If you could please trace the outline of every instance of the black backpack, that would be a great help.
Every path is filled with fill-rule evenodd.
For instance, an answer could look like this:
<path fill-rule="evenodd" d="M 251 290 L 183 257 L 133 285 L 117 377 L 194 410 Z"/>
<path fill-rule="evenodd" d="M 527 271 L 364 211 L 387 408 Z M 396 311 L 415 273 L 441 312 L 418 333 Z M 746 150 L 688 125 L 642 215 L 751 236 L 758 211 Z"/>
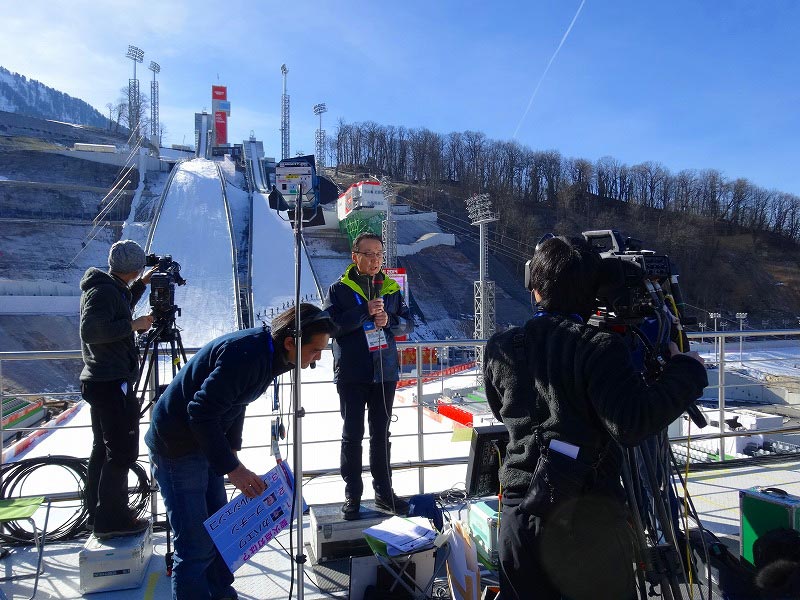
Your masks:
<path fill-rule="evenodd" d="M 712 589 L 716 589 L 725 600 L 761 600 L 761 595 L 754 583 L 755 572 L 740 561 L 715 534 L 704 528 L 689 529 L 689 540 L 692 553 L 693 562 L 697 570 L 696 575 L 698 579 L 706 585 L 710 567 L 711 580 L 713 584 Z"/>

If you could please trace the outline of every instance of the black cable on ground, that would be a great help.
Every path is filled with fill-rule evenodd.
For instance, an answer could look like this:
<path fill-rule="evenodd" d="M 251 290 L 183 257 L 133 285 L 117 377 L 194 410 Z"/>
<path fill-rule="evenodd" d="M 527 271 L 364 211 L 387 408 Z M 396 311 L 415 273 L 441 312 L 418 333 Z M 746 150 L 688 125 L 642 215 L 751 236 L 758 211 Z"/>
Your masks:
<path fill-rule="evenodd" d="M 85 533 L 88 514 L 85 507 L 85 492 L 88 473 L 88 460 L 64 455 L 54 455 L 45 457 L 26 459 L 1 465 L 2 483 L 0 487 L 0 498 L 5 499 L 42 495 L 48 495 L 25 490 L 25 485 L 28 479 L 37 469 L 45 467 L 59 467 L 67 471 L 75 483 L 75 491 L 80 496 L 79 505 L 75 505 L 76 500 L 55 500 L 51 506 L 51 510 L 58 506 L 74 509 L 74 513 L 59 526 L 47 532 L 47 541 L 60 541 L 74 539 Z M 141 464 L 135 463 L 132 470 L 137 479 L 137 484 L 130 497 L 129 508 L 138 515 L 142 514 L 149 505 L 150 485 L 148 474 Z M 27 530 L 16 522 L 9 522 L 5 524 L 6 533 L 0 533 L 0 540 L 7 543 L 34 544 L 33 532 Z"/>

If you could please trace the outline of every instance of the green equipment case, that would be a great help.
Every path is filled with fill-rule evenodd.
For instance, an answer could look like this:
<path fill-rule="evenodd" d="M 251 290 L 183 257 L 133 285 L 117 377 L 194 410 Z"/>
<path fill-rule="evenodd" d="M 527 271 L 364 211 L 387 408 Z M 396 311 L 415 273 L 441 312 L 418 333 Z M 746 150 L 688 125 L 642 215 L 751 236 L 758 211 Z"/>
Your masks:
<path fill-rule="evenodd" d="M 740 557 L 754 566 L 753 546 L 757 539 L 770 530 L 781 528 L 794 529 L 800 531 L 800 497 L 789 494 L 781 489 L 769 487 L 753 487 L 746 490 L 739 490 L 740 520 Z"/>
<path fill-rule="evenodd" d="M 488 498 L 470 505 L 468 513 L 468 524 L 479 555 L 483 562 L 496 568 L 499 566 L 498 543 L 499 516 L 498 511 L 499 502 L 496 498 Z"/>

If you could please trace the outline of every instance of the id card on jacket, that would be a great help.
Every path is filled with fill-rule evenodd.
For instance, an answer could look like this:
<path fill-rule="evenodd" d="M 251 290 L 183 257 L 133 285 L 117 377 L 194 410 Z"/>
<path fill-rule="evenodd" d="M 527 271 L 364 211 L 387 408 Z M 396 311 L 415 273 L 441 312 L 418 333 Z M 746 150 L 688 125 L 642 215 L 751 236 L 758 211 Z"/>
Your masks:
<path fill-rule="evenodd" d="M 363 326 L 369 351 L 372 352 L 382 349 L 388 348 L 388 344 L 382 328 L 377 328 L 374 322 L 368 321 Z"/>

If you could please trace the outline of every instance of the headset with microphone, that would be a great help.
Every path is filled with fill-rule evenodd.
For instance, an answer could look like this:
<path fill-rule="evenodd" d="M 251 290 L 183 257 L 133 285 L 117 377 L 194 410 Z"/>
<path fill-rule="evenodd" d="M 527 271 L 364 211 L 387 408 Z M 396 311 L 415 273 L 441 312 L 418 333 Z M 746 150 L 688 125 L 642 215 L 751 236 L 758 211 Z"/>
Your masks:
<path fill-rule="evenodd" d="M 293 326 L 290 328 L 288 335 L 296 340 L 303 337 L 304 331 L 309 331 L 309 328 L 314 328 L 321 324 L 325 323 L 327 327 L 321 327 L 318 331 L 325 331 L 331 333 L 335 331 L 336 327 L 327 311 L 321 311 L 311 318 L 304 320 L 301 324 L 299 335 L 299 337 Z M 316 369 L 316 361 L 314 361 L 309 364 L 310 369 Z"/>

